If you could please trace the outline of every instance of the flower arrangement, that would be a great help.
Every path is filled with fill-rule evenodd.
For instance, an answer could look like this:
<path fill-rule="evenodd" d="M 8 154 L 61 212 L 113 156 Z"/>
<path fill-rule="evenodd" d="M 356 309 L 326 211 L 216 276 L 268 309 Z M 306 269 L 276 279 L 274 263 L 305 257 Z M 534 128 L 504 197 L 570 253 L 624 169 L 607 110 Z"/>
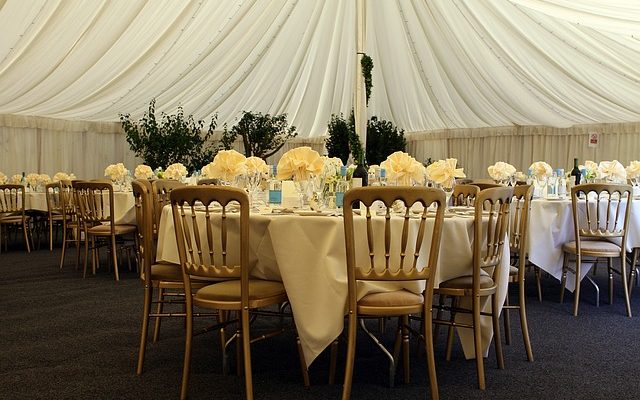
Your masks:
<path fill-rule="evenodd" d="M 144 164 L 140 164 L 135 168 L 134 173 L 134 177 L 137 179 L 151 179 L 154 177 L 154 173 L 150 166 Z"/>
<path fill-rule="evenodd" d="M 20 174 L 15 174 L 11 177 L 10 182 L 10 183 L 15 184 L 21 184 L 22 182 L 22 175 Z"/>
<path fill-rule="evenodd" d="M 112 164 L 108 166 L 105 170 L 104 175 L 109 177 L 113 181 L 122 181 L 129 172 L 126 168 L 123 163 L 118 163 L 116 164 Z"/>
<path fill-rule="evenodd" d="M 25 180 L 27 184 L 27 186 L 33 189 L 37 186 L 40 178 L 40 175 L 36 173 L 30 173 L 26 175 Z"/>
<path fill-rule="evenodd" d="M 444 160 L 439 160 L 429 165 L 426 169 L 427 178 L 432 181 L 443 186 L 445 189 L 451 189 L 456 178 L 462 178 L 466 177 L 463 168 L 457 168 L 457 159 L 453 158 L 449 158 Z"/>
<path fill-rule="evenodd" d="M 77 179 L 76 178 L 76 177 L 73 173 L 69 174 L 68 174 L 64 172 L 58 172 L 53 176 L 52 180 L 53 182 L 57 182 L 65 180 L 68 181 Z"/>
<path fill-rule="evenodd" d="M 505 162 L 499 161 L 494 164 L 488 167 L 488 172 L 491 178 L 497 181 L 503 181 L 507 180 L 516 173 L 516 168 L 512 165 Z"/>
<path fill-rule="evenodd" d="M 277 170 L 277 179 L 294 179 L 294 181 L 304 181 L 308 180 L 311 174 L 319 174 L 323 171 L 324 163 L 318 152 L 306 146 L 302 146 L 290 150 L 283 154 L 278 163 Z"/>
<path fill-rule="evenodd" d="M 185 166 L 181 163 L 174 163 L 169 165 L 164 172 L 164 178 L 166 179 L 181 180 L 187 176 L 188 172 Z"/>
<path fill-rule="evenodd" d="M 583 171 L 582 174 L 585 179 L 595 179 L 598 175 L 598 168 L 599 168 L 598 164 L 592 161 L 588 160 L 586 160 L 584 165 L 580 165 L 579 168 L 580 171 Z"/>
<path fill-rule="evenodd" d="M 601 161 L 598 167 L 598 176 L 602 179 L 619 183 L 626 183 L 627 175 L 626 171 L 623 165 L 617 160 L 611 161 Z"/>
<path fill-rule="evenodd" d="M 543 161 L 538 161 L 531 164 L 530 169 L 531 170 L 533 175 L 539 179 L 541 179 L 545 177 L 551 176 L 553 173 L 552 167 L 547 163 Z"/>
<path fill-rule="evenodd" d="M 423 165 L 408 154 L 401 151 L 397 151 L 388 156 L 386 160 L 381 163 L 380 167 L 386 169 L 387 179 L 391 182 L 396 182 L 398 185 L 407 186 L 411 185 L 411 181 L 421 182 L 424 178 L 425 170 Z"/>
<path fill-rule="evenodd" d="M 0 184 L 6 184 L 8 180 L 8 178 L 5 174 L 0 171 Z"/>

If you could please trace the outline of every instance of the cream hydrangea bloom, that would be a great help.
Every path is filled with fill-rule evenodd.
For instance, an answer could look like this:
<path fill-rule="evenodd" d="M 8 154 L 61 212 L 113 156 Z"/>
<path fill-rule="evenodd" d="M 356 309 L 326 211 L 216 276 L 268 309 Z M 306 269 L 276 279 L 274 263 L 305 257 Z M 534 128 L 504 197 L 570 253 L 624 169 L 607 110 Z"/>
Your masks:
<path fill-rule="evenodd" d="M 181 163 L 174 163 L 169 165 L 164 172 L 164 177 L 167 179 L 180 180 L 187 176 L 188 171 L 185 166 Z"/>
<path fill-rule="evenodd" d="M 531 164 L 530 168 L 532 171 L 533 175 L 539 178 L 541 178 L 545 176 L 551 176 L 553 172 L 552 167 L 547 163 L 543 161 L 538 161 Z"/>
<path fill-rule="evenodd" d="M 0 184 L 6 184 L 8 180 L 8 178 L 5 174 L 0 171 Z"/>
<path fill-rule="evenodd" d="M 143 164 L 137 165 L 134 171 L 134 177 L 137 179 L 151 179 L 154 177 L 154 173 L 150 166 Z"/>
<path fill-rule="evenodd" d="M 130 172 L 126 168 L 123 163 L 118 163 L 116 164 L 112 164 L 106 167 L 104 175 L 109 177 L 113 181 L 121 180 Z"/>
<path fill-rule="evenodd" d="M 13 184 L 21 184 L 22 182 L 22 175 L 20 174 L 15 174 L 11 177 L 10 182 Z"/>
<path fill-rule="evenodd" d="M 489 176 L 493 179 L 497 181 L 503 181 L 508 179 L 515 174 L 516 168 L 512 165 L 506 162 L 498 161 L 493 165 L 489 166 L 488 169 Z"/>
<path fill-rule="evenodd" d="M 58 172 L 52 177 L 53 182 L 57 182 L 65 180 L 72 180 L 71 176 L 68 174 L 64 172 Z"/>

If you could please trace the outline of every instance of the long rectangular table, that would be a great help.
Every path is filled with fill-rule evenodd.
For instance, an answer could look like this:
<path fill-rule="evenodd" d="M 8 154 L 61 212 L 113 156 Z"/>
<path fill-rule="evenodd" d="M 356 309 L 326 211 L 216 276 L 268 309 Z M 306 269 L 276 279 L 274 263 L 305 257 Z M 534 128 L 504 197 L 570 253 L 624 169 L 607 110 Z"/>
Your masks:
<path fill-rule="evenodd" d="M 289 298 L 306 361 L 309 365 L 343 330 L 347 293 L 344 234 L 342 217 L 332 216 L 305 216 L 286 214 L 252 214 L 250 218 L 250 263 L 253 277 L 283 282 Z M 474 217 L 453 216 L 445 218 L 439 264 L 435 280 L 436 286 L 444 280 L 471 273 L 473 230 Z M 180 264 L 170 206 L 163 210 L 160 224 L 157 257 L 158 261 Z M 501 305 L 506 294 L 509 266 L 508 243 L 498 273 L 498 294 Z M 474 357 L 472 332 L 468 329 L 460 329 L 460 336 L 467 359 Z M 486 317 L 483 322 L 483 343 L 486 354 L 493 334 L 490 318 Z M 363 296 L 367 293 L 393 290 L 397 287 L 372 283 L 360 289 L 359 296 Z M 406 286 L 418 294 L 424 287 Z M 355 220 L 364 226 L 364 216 Z M 430 246 L 422 246 L 427 253 Z M 425 260 L 429 254 L 420 254 Z M 384 217 L 378 217 L 380 224 Z M 233 236 L 228 241 L 233 243 Z M 232 230 L 231 235 L 238 234 Z"/>

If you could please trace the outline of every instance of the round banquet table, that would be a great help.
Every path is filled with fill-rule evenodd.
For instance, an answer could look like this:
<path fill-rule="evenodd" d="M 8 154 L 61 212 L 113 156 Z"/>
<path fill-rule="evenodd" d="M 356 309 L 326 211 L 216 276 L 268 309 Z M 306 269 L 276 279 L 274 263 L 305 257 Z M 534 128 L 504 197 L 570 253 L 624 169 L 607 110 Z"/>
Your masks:
<path fill-rule="evenodd" d="M 270 213 L 264 214 L 252 213 L 250 217 L 250 265 L 253 277 L 283 282 L 291 305 L 298 333 L 307 364 L 311 363 L 343 331 L 345 310 L 348 293 L 347 285 L 343 220 L 340 216 L 324 215 L 305 216 L 293 214 Z M 439 260 L 434 283 L 436 288 L 441 281 L 472 273 L 473 217 L 447 215 L 444 222 Z M 179 263 L 173 220 L 170 207 L 165 205 L 160 222 L 157 255 L 157 262 Z M 499 303 L 503 305 L 508 281 L 509 247 L 507 242 L 502 260 L 497 273 Z M 459 332 L 466 358 L 474 358 L 472 330 L 460 328 Z M 396 290 L 399 284 L 370 284 L 359 288 L 358 297 L 370 292 Z M 490 317 L 482 317 L 483 346 L 486 355 L 493 335 Z M 356 217 L 356 239 L 366 240 L 364 217 Z M 239 243 L 238 223 L 229 223 L 229 243 Z M 417 293 L 423 291 L 423 286 L 406 284 L 402 286 Z M 426 261 L 430 247 L 423 245 L 420 259 Z M 384 217 L 373 217 L 374 224 L 384 224 Z M 397 229 L 401 229 L 401 218 L 391 218 L 397 221 Z M 211 218 L 212 223 L 219 223 L 220 218 Z M 228 221 L 233 221 L 234 214 L 228 214 Z M 485 307 L 490 307 L 490 302 L 486 300 Z M 367 254 L 357 254 L 366 259 Z M 235 253 L 230 249 L 228 257 Z M 231 265 L 235 260 L 228 260 Z"/>

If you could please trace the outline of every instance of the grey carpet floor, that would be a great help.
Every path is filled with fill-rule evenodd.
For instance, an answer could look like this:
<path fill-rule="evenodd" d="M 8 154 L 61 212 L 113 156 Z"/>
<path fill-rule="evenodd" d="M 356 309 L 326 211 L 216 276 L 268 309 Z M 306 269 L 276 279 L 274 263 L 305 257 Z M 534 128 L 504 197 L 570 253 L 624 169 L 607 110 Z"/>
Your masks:
<path fill-rule="evenodd" d="M 178 320 L 163 321 L 160 342 L 148 347 L 144 374 L 135 376 L 142 302 L 142 288 L 136 274 L 121 267 L 121 283 L 115 284 L 112 274 L 104 269 L 85 279 L 73 267 L 70 258 L 62 273 L 57 268 L 59 251 L 37 250 L 28 255 L 17 245 L 0 255 L 0 399 L 170 399 L 178 397 L 183 353 L 183 324 Z M 518 325 L 514 324 L 512 345 L 504 347 L 506 370 L 497 370 L 493 350 L 485 361 L 487 388 L 484 392 L 476 388 L 475 362 L 465 360 L 459 345 L 454 346 L 453 359 L 447 363 L 444 358 L 444 336 L 442 332 L 436 346 L 437 372 L 441 399 L 640 399 L 640 290 L 634 291 L 632 307 L 637 316 L 630 319 L 625 316 L 620 282 L 616 280 L 614 305 L 606 305 L 606 279 L 603 267 L 596 278 L 603 290 L 603 305 L 595 307 L 595 291 L 585 284 L 579 318 L 570 315 L 572 294 L 563 305 L 558 303 L 559 284 L 549 276 L 544 279 L 544 302 L 538 303 L 532 284 L 528 289 L 528 312 L 535 362 L 527 362 Z M 336 399 L 340 397 L 344 358 L 345 342 L 340 343 L 337 384 L 328 386 L 328 354 L 322 354 L 311 367 L 312 388 L 303 389 L 293 333 L 286 333 L 271 340 L 255 344 L 252 348 L 255 396 L 259 399 Z M 412 383 L 404 384 L 398 370 L 395 387 L 390 389 L 386 361 L 365 336 L 359 334 L 352 399 L 411 399 L 428 398 L 425 361 L 415 350 L 411 362 Z M 240 399 L 243 395 L 243 379 L 235 375 L 222 375 L 217 337 L 213 333 L 195 337 L 189 398 Z M 385 340 L 390 344 L 393 330 L 390 325 Z M 267 325 L 258 319 L 256 329 Z"/>

